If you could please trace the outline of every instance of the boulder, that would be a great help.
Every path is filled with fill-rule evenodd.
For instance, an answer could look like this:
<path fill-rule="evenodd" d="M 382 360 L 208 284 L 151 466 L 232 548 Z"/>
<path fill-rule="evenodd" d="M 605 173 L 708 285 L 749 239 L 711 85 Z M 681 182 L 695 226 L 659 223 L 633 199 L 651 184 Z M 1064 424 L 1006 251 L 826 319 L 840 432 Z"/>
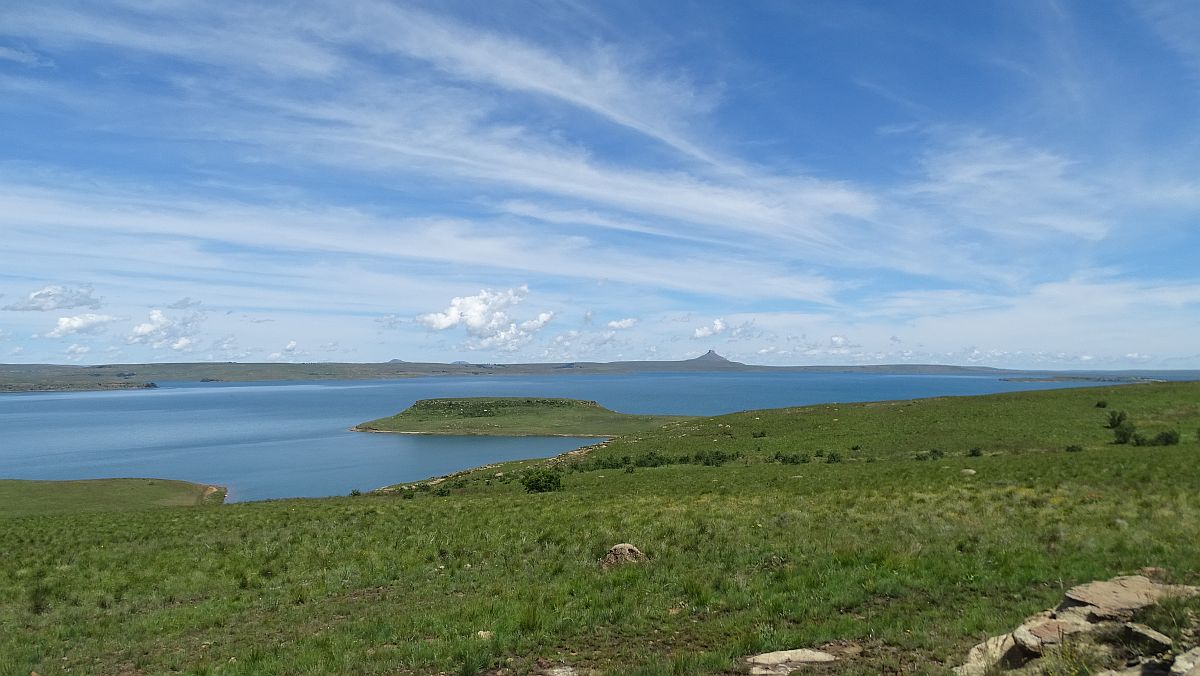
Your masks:
<path fill-rule="evenodd" d="M 1172 665 L 1170 671 L 1171 676 L 1200 676 L 1200 646 L 1177 656 Z"/>
<path fill-rule="evenodd" d="M 1173 645 L 1173 640 L 1165 635 L 1143 624 L 1128 622 L 1123 626 L 1122 637 L 1124 641 L 1150 651 L 1154 654 L 1169 651 Z"/>
<path fill-rule="evenodd" d="M 1012 632 L 1015 643 L 1028 652 L 1040 656 L 1046 647 L 1059 645 L 1069 636 L 1093 632 L 1099 625 L 1081 622 L 1070 616 L 1060 618 L 1050 611 L 1035 615 Z"/>
<path fill-rule="evenodd" d="M 1017 644 L 1012 634 L 1005 634 L 1000 636 L 990 638 L 972 648 L 967 655 L 966 662 L 953 670 L 956 676 L 982 676 L 993 673 L 998 669 L 1006 669 L 1017 668 L 1029 660 L 1029 654 Z"/>
<path fill-rule="evenodd" d="M 1137 611 L 1155 604 L 1163 597 L 1174 595 L 1185 595 L 1195 593 L 1195 588 L 1158 584 L 1141 575 L 1116 577 L 1106 581 L 1097 581 L 1079 585 L 1068 590 L 1059 609 L 1065 610 L 1075 606 L 1086 606 L 1090 617 L 1095 621 L 1106 620 L 1127 620 Z"/>
<path fill-rule="evenodd" d="M 967 476 L 972 476 L 976 474 L 976 470 L 967 468 L 960 470 L 960 474 Z"/>
<path fill-rule="evenodd" d="M 826 652 L 808 649 L 794 649 L 765 653 L 749 657 L 745 661 L 750 666 L 749 674 L 763 676 L 786 676 L 795 670 L 808 665 L 832 662 L 836 660 L 835 656 Z"/>
<path fill-rule="evenodd" d="M 647 557 L 634 545 L 627 543 L 621 543 L 613 546 L 601 560 L 600 563 L 601 568 L 606 569 L 628 563 L 639 563 L 647 561 Z"/>

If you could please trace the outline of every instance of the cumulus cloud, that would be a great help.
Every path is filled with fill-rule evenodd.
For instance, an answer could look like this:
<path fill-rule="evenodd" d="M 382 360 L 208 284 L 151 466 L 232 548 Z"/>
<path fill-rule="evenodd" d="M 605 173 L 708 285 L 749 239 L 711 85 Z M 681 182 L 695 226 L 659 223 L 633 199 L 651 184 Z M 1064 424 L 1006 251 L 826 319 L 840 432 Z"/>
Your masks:
<path fill-rule="evenodd" d="M 274 352 L 268 355 L 268 360 L 273 361 L 288 359 L 297 356 L 298 344 L 296 340 L 289 340 L 287 344 L 277 352 Z"/>
<path fill-rule="evenodd" d="M 483 289 L 477 295 L 452 298 L 449 308 L 442 312 L 424 314 L 417 317 L 417 322 L 437 332 L 462 326 L 470 338 L 465 345 L 470 349 L 494 349 L 504 351 L 514 351 L 528 342 L 554 318 L 554 312 L 541 312 L 535 318 L 520 322 L 513 320 L 508 313 L 510 308 L 522 302 L 528 294 L 528 286 L 504 290 Z"/>
<path fill-rule="evenodd" d="M 87 313 L 75 316 L 58 318 L 55 328 L 44 335 L 48 337 L 59 338 L 74 334 L 92 334 L 102 332 L 110 324 L 118 320 L 118 318 L 107 315 Z"/>
<path fill-rule="evenodd" d="M 50 285 L 31 293 L 25 301 L 4 306 L 3 310 L 16 311 L 49 311 L 78 308 L 100 309 L 103 300 L 96 297 L 91 286 L 73 287 L 58 285 Z"/>
<path fill-rule="evenodd" d="M 202 315 L 194 313 L 181 318 L 168 317 L 161 309 L 154 309 L 150 313 L 147 321 L 135 326 L 126 340 L 131 344 L 146 344 L 156 349 L 169 348 L 176 351 L 187 351 L 195 345 L 196 339 L 195 334 L 202 319 Z"/>
<path fill-rule="evenodd" d="M 698 339 L 714 336 L 724 332 L 727 328 L 727 324 L 721 317 L 714 320 L 711 324 L 695 329 L 693 333 L 693 338 Z"/>
<path fill-rule="evenodd" d="M 638 323 L 638 319 L 634 318 L 625 318 L 623 319 L 610 321 L 606 324 L 609 328 L 621 330 L 632 328 L 634 326 Z"/>
<path fill-rule="evenodd" d="M 77 344 L 73 344 L 67 348 L 66 352 L 68 361 L 76 361 L 80 359 L 90 351 L 89 347 Z"/>

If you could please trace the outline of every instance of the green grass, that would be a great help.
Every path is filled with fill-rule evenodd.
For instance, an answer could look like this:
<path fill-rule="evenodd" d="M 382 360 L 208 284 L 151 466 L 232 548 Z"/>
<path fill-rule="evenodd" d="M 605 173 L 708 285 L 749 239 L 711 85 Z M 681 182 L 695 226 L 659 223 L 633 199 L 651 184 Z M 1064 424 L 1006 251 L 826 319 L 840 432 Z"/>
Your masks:
<path fill-rule="evenodd" d="M 864 648 L 861 656 L 835 666 L 835 673 L 942 673 L 983 637 L 1008 631 L 1028 615 L 1055 604 L 1070 585 L 1159 565 L 1177 582 L 1200 583 L 1199 384 L 1168 384 L 786 410 L 681 421 L 598 445 L 589 457 L 510 463 L 413 490 L 349 498 L 243 503 L 212 509 L 169 509 L 0 519 L 0 665 L 13 674 L 98 673 L 477 673 L 503 665 L 525 674 L 540 660 L 629 674 L 736 674 L 740 655 L 851 640 Z M 1094 403 L 1099 397 L 1128 412 L 1139 428 L 1180 428 L 1185 440 L 1175 447 L 1115 446 Z M 718 447 L 744 454 L 715 467 L 693 462 L 646 468 L 622 457 L 680 456 Z M 518 479 L 523 471 L 548 464 L 564 469 L 560 492 L 526 494 Z M 601 572 L 596 561 L 617 542 L 633 542 L 649 556 L 649 563 Z M 808 464 L 774 462 L 775 450 L 813 453 Z M 933 447 L 944 449 L 941 459 L 913 460 Z M 1190 617 L 1184 609 L 1166 608 L 1164 618 Z M 587 465 L 594 458 L 611 458 L 612 468 Z M 844 461 L 822 461 L 835 449 Z"/>
<path fill-rule="evenodd" d="M 153 507 L 219 504 L 224 499 L 225 489 L 181 481 L 136 478 L 69 481 L 46 481 L 0 480 L 0 518 L 82 512 L 107 512 L 132 510 Z"/>
<path fill-rule="evenodd" d="M 397 415 L 360 424 L 355 429 L 366 431 L 451 435 L 531 436 L 535 435 L 612 436 L 654 429 L 681 418 L 669 416 L 654 416 L 622 414 L 600 406 L 595 402 L 555 398 L 453 398 L 421 400 Z"/>

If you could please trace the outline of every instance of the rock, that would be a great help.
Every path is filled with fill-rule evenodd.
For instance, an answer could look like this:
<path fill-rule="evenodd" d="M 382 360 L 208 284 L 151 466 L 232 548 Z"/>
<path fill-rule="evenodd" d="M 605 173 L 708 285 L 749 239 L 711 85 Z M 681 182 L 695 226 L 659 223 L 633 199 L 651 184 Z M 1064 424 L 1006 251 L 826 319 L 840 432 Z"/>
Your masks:
<path fill-rule="evenodd" d="M 1136 611 L 1155 604 L 1159 599 L 1170 594 L 1173 588 L 1166 585 L 1160 585 L 1141 575 L 1117 577 L 1107 581 L 1096 581 L 1076 586 L 1067 591 L 1063 603 L 1058 607 L 1064 610 L 1074 606 L 1089 606 L 1088 611 L 1089 615 L 1094 621 L 1115 619 L 1128 620 Z"/>
<path fill-rule="evenodd" d="M 483 640 L 490 640 L 494 635 L 492 631 L 486 630 L 481 630 L 476 633 L 478 639 Z"/>
<path fill-rule="evenodd" d="M 1094 631 L 1099 625 L 1082 622 L 1070 616 L 1058 618 L 1051 612 L 1044 612 L 1029 619 L 1015 630 L 1012 634 L 1014 641 L 1022 648 L 1030 653 L 1041 655 L 1046 647 L 1058 645 L 1062 643 L 1065 637 Z"/>
<path fill-rule="evenodd" d="M 1122 639 L 1129 643 L 1151 651 L 1155 654 L 1170 650 L 1173 645 L 1173 640 L 1161 633 L 1143 624 L 1128 622 L 1123 626 Z"/>
<path fill-rule="evenodd" d="M 786 676 L 794 670 L 808 665 L 832 662 L 836 660 L 835 656 L 826 652 L 808 649 L 793 649 L 760 654 L 746 658 L 746 662 L 750 667 L 749 674 L 763 676 Z"/>
<path fill-rule="evenodd" d="M 578 672 L 573 667 L 565 666 L 556 666 L 542 672 L 544 676 L 577 676 Z"/>
<path fill-rule="evenodd" d="M 1012 634 L 1005 635 L 990 638 L 972 648 L 969 652 L 965 663 L 952 671 L 958 676 L 981 676 L 992 673 L 997 669 L 1007 669 L 1019 667 L 1029 659 L 1029 655 L 1017 644 Z"/>
<path fill-rule="evenodd" d="M 1200 676 L 1200 647 L 1196 647 L 1176 657 L 1171 667 L 1170 672 L 1171 676 Z"/>
<path fill-rule="evenodd" d="M 972 476 L 976 474 L 976 470 L 967 468 L 960 470 L 960 474 L 967 476 Z"/>
<path fill-rule="evenodd" d="M 634 545 L 627 543 L 622 543 L 613 546 L 601 560 L 600 563 L 601 568 L 607 569 L 627 563 L 639 563 L 647 561 L 647 557 Z"/>

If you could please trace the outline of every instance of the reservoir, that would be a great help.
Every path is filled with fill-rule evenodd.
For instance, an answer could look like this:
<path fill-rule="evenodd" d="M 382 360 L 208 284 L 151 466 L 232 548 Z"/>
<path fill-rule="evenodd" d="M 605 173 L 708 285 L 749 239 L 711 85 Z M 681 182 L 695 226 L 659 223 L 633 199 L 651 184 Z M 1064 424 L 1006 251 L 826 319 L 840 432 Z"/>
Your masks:
<path fill-rule="evenodd" d="M 711 415 L 751 409 L 827 403 L 978 394 L 1096 384 L 1084 382 L 1014 382 L 983 375 L 888 375 L 849 373 L 644 373 L 619 375 L 431 377 L 396 380 L 245 383 L 159 383 L 159 389 L 94 392 L 37 393 L 0 395 L 0 478 L 52 480 L 147 476 L 227 486 L 230 501 L 339 495 L 428 478 L 492 462 L 551 456 L 597 441 L 580 438 L 441 437 L 349 432 L 348 428 L 360 422 L 391 415 L 424 398 L 482 396 L 548 396 L 594 400 L 611 409 L 627 413 Z"/>

